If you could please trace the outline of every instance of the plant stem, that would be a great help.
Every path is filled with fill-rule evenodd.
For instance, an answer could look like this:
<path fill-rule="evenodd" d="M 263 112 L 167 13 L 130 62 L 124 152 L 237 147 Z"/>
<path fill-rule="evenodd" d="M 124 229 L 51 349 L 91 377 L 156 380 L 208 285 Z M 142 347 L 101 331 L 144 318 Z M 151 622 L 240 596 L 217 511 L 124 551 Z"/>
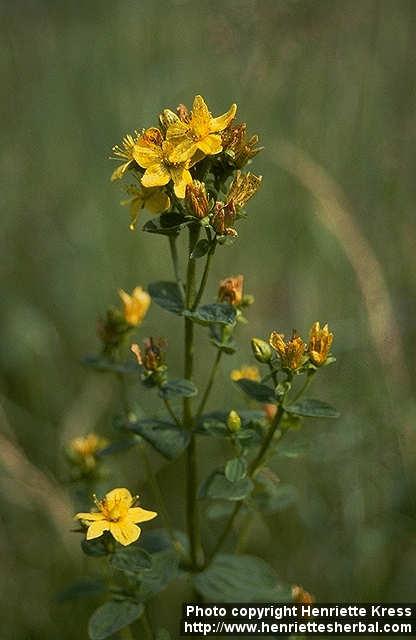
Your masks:
<path fill-rule="evenodd" d="M 187 449 L 187 525 L 190 547 L 191 563 L 194 570 L 198 570 L 198 559 L 202 552 L 197 501 L 197 486 L 198 482 L 196 452 L 196 440 L 193 431 L 192 398 L 183 398 L 183 426 L 191 432 L 189 445 Z M 190 257 L 198 240 L 200 228 L 195 226 L 189 226 L 189 252 L 186 288 L 186 309 L 191 310 L 193 305 L 195 290 L 195 273 L 196 269 L 195 260 Z M 194 325 L 190 318 L 185 317 L 184 378 L 191 381 L 193 373 Z"/>
<path fill-rule="evenodd" d="M 196 420 L 201 416 L 204 410 L 212 388 L 218 368 L 222 355 L 222 350 L 218 349 L 211 371 L 209 379 L 202 398 L 196 413 Z"/>
<path fill-rule="evenodd" d="M 268 450 L 272 442 L 279 425 L 284 412 L 282 404 L 280 404 L 273 422 L 261 447 L 257 455 L 249 466 L 248 477 L 252 479 L 260 468 L 265 460 Z M 207 562 L 210 563 L 214 557 L 221 549 L 229 534 L 233 528 L 235 520 L 243 506 L 244 500 L 237 502 L 230 517 Z"/>
<path fill-rule="evenodd" d="M 307 389 L 311 383 L 316 372 L 315 370 L 310 370 L 307 375 L 306 378 L 305 382 L 298 392 L 291 400 L 290 398 L 290 404 L 292 404 L 296 402 L 303 394 Z"/>
<path fill-rule="evenodd" d="M 142 627 L 145 633 L 145 637 L 149 640 L 153 640 L 154 636 L 149 617 L 148 612 L 146 606 L 140 620 L 142 625 Z"/>
<path fill-rule="evenodd" d="M 182 428 L 182 424 L 178 417 L 176 415 L 171 405 L 169 400 L 167 398 L 163 398 L 163 401 L 167 410 L 169 414 L 172 418 L 175 423 L 178 427 Z"/>
<path fill-rule="evenodd" d="M 212 258 L 214 254 L 217 242 L 213 241 L 208 252 L 206 261 L 204 269 L 199 288 L 192 306 L 192 310 L 195 310 L 199 304 L 203 295 L 207 281 Z"/>
<path fill-rule="evenodd" d="M 168 235 L 169 242 L 174 273 L 175 279 L 180 290 L 183 300 L 185 300 L 185 293 L 183 284 L 180 276 L 179 267 L 179 263 L 177 247 L 177 235 Z"/>

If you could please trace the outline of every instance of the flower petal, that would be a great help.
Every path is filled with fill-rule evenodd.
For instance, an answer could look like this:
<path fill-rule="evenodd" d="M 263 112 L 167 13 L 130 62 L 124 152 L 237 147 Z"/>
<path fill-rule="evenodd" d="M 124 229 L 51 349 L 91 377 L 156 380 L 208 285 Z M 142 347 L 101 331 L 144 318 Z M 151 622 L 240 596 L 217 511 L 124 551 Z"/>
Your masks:
<path fill-rule="evenodd" d="M 141 143 L 134 145 L 133 152 L 133 158 L 141 167 L 146 168 L 156 163 L 160 162 L 161 156 L 161 150 L 154 145 L 140 144 Z"/>
<path fill-rule="evenodd" d="M 170 208 L 170 199 L 167 194 L 160 190 L 156 190 L 145 200 L 145 208 L 152 213 L 156 214 L 161 213 L 165 211 Z"/>
<path fill-rule="evenodd" d="M 222 143 L 221 136 L 216 134 L 210 134 L 204 138 L 197 143 L 197 148 L 207 155 L 212 155 L 221 152 L 222 148 Z"/>
<path fill-rule="evenodd" d="M 184 198 L 187 184 L 192 184 L 193 180 L 191 175 L 189 171 L 183 167 L 171 167 L 170 172 L 172 179 L 174 183 L 174 189 L 175 195 L 179 198 Z"/>
<path fill-rule="evenodd" d="M 100 521 L 98 522 L 94 522 L 89 526 L 86 537 L 87 540 L 91 540 L 100 537 L 106 531 L 110 530 L 110 523 L 107 521 Z"/>
<path fill-rule="evenodd" d="M 125 173 L 128 169 L 132 163 L 131 159 L 129 161 L 118 166 L 113 172 L 111 176 L 111 180 L 112 182 L 122 178 Z"/>
<path fill-rule="evenodd" d="M 197 136 L 203 137 L 208 133 L 210 129 L 210 125 L 211 115 L 205 102 L 201 95 L 197 95 L 194 100 L 192 110 L 192 117 L 191 121 L 193 130 Z"/>
<path fill-rule="evenodd" d="M 133 498 L 129 490 L 125 488 L 115 488 L 106 494 L 105 498 L 105 502 L 106 508 L 110 511 L 116 507 L 125 507 L 127 511 L 127 509 L 131 506 L 133 502 Z M 124 298 L 130 300 L 130 296 L 124 292 L 119 292 L 120 298 L 121 296 L 124 302 Z"/>
<path fill-rule="evenodd" d="M 237 110 L 237 106 L 234 102 L 231 106 L 227 113 L 215 118 L 210 119 L 210 125 L 209 127 L 211 132 L 216 132 L 223 131 L 230 123 L 234 118 Z"/>
<path fill-rule="evenodd" d="M 196 144 L 192 138 L 186 137 L 173 148 L 169 155 L 169 160 L 174 163 L 185 162 L 189 160 L 193 155 L 196 149 Z"/>
<path fill-rule="evenodd" d="M 166 139 L 169 140 L 177 138 L 183 138 L 189 130 L 189 125 L 179 120 L 170 125 L 167 130 L 166 135 Z"/>
<path fill-rule="evenodd" d="M 94 512 L 88 513 L 84 512 L 86 513 L 79 513 L 74 516 L 75 519 L 83 520 L 88 521 L 92 521 L 90 522 L 104 520 L 105 518 L 104 514 L 100 512 Z"/>
<path fill-rule="evenodd" d="M 141 180 L 143 186 L 148 187 L 165 186 L 170 180 L 170 174 L 168 170 L 165 166 L 160 163 L 154 164 L 148 167 L 146 171 Z"/>
<path fill-rule="evenodd" d="M 153 519 L 159 515 L 155 512 L 138 507 L 133 507 L 135 508 L 130 508 L 128 512 L 127 517 L 131 522 L 135 523 L 139 523 L 148 521 Z"/>
<path fill-rule="evenodd" d="M 135 524 L 128 520 L 124 519 L 118 522 L 113 522 L 109 523 L 109 529 L 114 538 L 121 544 L 124 546 L 126 546 L 136 541 L 139 537 L 141 533 L 141 529 Z"/>

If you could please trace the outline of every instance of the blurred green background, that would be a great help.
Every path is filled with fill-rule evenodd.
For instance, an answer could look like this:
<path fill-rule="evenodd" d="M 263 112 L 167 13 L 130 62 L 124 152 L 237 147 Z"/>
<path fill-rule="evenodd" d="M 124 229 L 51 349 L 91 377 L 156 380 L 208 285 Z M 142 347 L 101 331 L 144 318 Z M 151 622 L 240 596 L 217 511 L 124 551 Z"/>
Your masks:
<path fill-rule="evenodd" d="M 128 230 L 128 212 L 120 206 L 121 187 L 110 183 L 110 148 L 127 132 L 152 124 L 160 109 L 203 95 L 216 116 L 237 101 L 240 117 L 267 147 L 252 167 L 264 176 L 263 188 L 250 204 L 248 221 L 241 224 L 237 245 L 219 251 L 206 299 L 213 299 L 220 277 L 244 272 L 247 289 L 257 300 L 249 312 L 250 324 L 241 330 L 241 350 L 224 360 L 214 396 L 218 403 L 231 398 L 235 408 L 244 407 L 243 399 L 228 381 L 230 369 L 250 360 L 249 337 L 297 328 L 304 334 L 314 320 L 328 321 L 335 334 L 334 351 L 339 361 L 320 375 L 314 393 L 342 410 L 337 422 L 311 421 L 296 438 L 309 445 L 305 457 L 275 463 L 280 479 L 298 487 L 297 504 L 253 526 L 248 548 L 271 562 L 283 581 L 300 583 L 322 601 L 410 601 L 415 599 L 416 538 L 414 393 L 416 248 L 415 118 L 416 4 L 413 0 L 167 0 L 63 2 L 20 0 L 1 3 L 2 139 L 1 330 L 0 525 L 0 599 L 5 605 L 0 618 L 1 640 L 37 640 L 86 638 L 86 620 L 96 601 L 59 605 L 55 595 L 76 577 L 98 570 L 80 554 L 78 536 L 73 534 L 63 447 L 70 437 L 93 430 L 112 436 L 111 416 L 118 410 L 118 391 L 111 379 L 86 370 L 79 364 L 84 353 L 97 351 L 96 318 L 117 299 L 117 290 L 171 277 L 168 250 L 165 239 Z M 180 375 L 181 321 L 153 306 L 139 334 L 165 335 L 169 341 L 169 363 Z M 182 461 L 166 469 L 161 457 L 153 456 L 176 527 L 184 525 Z M 153 499 L 142 485 L 145 475 L 134 454 L 112 460 L 112 486 L 123 484 L 141 492 L 145 506 Z M 156 602 L 151 612 L 176 627 L 181 595 L 170 590 L 162 611 Z M 204 332 L 199 331 L 198 375 L 204 376 L 213 353 Z M 218 450 L 211 446 L 204 454 L 202 476 L 216 464 Z M 217 534 L 218 524 L 208 523 L 204 529 L 207 540 Z M 132 382 L 131 397 L 140 401 L 141 388 Z"/>

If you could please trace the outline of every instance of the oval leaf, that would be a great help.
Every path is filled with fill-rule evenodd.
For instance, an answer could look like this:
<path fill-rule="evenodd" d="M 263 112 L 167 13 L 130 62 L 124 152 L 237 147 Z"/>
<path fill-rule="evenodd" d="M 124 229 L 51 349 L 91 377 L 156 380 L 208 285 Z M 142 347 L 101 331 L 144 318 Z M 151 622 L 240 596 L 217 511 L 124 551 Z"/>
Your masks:
<path fill-rule="evenodd" d="M 211 565 L 193 578 L 195 588 L 207 601 L 216 602 L 269 602 L 290 601 L 291 599 L 289 587 L 284 588 L 278 583 L 278 579 L 273 569 L 264 560 L 248 555 L 241 555 L 219 554 L 214 559 Z"/>
<path fill-rule="evenodd" d="M 199 240 L 190 256 L 193 259 L 197 259 L 203 257 L 208 251 L 210 247 L 210 242 L 206 239 L 203 239 Z"/>
<path fill-rule="evenodd" d="M 165 398 L 178 397 L 190 397 L 195 396 L 198 392 L 196 387 L 192 381 L 185 379 L 179 379 L 170 381 L 161 386 L 160 391 L 160 396 Z"/>
<path fill-rule="evenodd" d="M 133 622 L 141 616 L 144 609 L 144 605 L 125 600 L 123 601 L 110 601 L 99 607 L 92 615 L 89 622 L 88 629 L 89 636 L 91 640 L 104 640 Z"/>
<path fill-rule="evenodd" d="M 164 235 L 176 235 L 185 227 L 195 223 L 195 218 L 191 217 L 185 217 L 176 213 L 165 213 L 146 222 L 146 223 L 143 227 L 143 231 Z"/>
<path fill-rule="evenodd" d="M 180 288 L 176 282 L 158 281 L 149 285 L 148 290 L 153 301 L 161 307 L 170 312 L 181 315 L 184 309 L 183 298 Z"/>
<path fill-rule="evenodd" d="M 245 499 L 251 492 L 253 488 L 253 481 L 247 477 L 234 482 L 227 479 L 223 473 L 219 471 L 216 471 L 210 475 L 200 488 L 199 495 L 200 498 L 222 499 L 227 500 L 236 501 Z"/>
<path fill-rule="evenodd" d="M 168 422 L 154 419 L 143 419 L 141 420 L 131 421 L 126 425 L 128 429 L 141 436 L 155 448 L 160 453 L 167 458 L 171 460 L 179 456 L 188 445 L 190 436 L 188 432 Z"/>
<path fill-rule="evenodd" d="M 292 414 L 300 416 L 309 417 L 332 418 L 337 418 L 341 415 L 336 409 L 327 403 L 319 400 L 306 398 L 284 408 L 286 412 Z"/>
<path fill-rule="evenodd" d="M 111 565 L 115 568 L 130 573 L 138 573 L 150 569 L 152 564 L 151 557 L 145 550 L 131 545 L 130 547 L 119 550 L 111 556 L 110 561 Z"/>
<path fill-rule="evenodd" d="M 232 305 L 225 303 L 212 303 L 214 304 L 203 305 L 199 307 L 194 311 L 192 312 L 188 310 L 183 313 L 194 321 L 200 324 L 205 325 L 216 324 L 231 325 L 235 323 L 236 319 L 236 309 Z"/>
<path fill-rule="evenodd" d="M 228 461 L 225 467 L 225 476 L 230 482 L 234 483 L 245 478 L 247 473 L 247 463 L 245 458 L 239 457 Z"/>
<path fill-rule="evenodd" d="M 276 402 L 276 398 L 273 390 L 266 385 L 256 381 L 248 379 L 243 378 L 236 381 L 237 386 L 247 395 L 251 398 L 259 402 L 264 403 L 272 403 Z"/>

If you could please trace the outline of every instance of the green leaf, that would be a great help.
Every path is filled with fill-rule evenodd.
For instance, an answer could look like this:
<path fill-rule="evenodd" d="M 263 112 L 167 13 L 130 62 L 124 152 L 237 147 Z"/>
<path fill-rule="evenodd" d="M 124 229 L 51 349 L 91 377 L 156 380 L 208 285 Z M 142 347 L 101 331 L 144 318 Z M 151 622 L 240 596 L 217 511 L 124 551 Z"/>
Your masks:
<path fill-rule="evenodd" d="M 89 638 L 92 640 L 103 640 L 111 636 L 118 631 L 132 623 L 142 615 L 144 608 L 143 604 L 139 604 L 128 600 L 111 601 L 104 604 L 94 611 L 90 619 L 88 627 Z"/>
<path fill-rule="evenodd" d="M 145 550 L 132 544 L 131 546 L 117 550 L 110 558 L 110 564 L 115 568 L 130 573 L 138 573 L 150 569 L 152 565 L 152 558 Z"/>
<path fill-rule="evenodd" d="M 206 239 L 202 239 L 197 242 L 197 243 L 190 257 L 193 259 L 197 259 L 203 257 L 208 252 L 211 243 Z"/>
<path fill-rule="evenodd" d="M 109 360 L 102 356 L 86 356 L 82 361 L 84 365 L 88 366 L 96 370 L 102 372 L 119 373 L 126 374 L 141 372 L 141 368 L 134 360 L 123 363 L 116 363 Z"/>
<path fill-rule="evenodd" d="M 84 553 L 89 556 L 94 557 L 100 557 L 105 556 L 109 554 L 105 540 L 106 539 L 102 537 L 97 539 L 89 540 L 85 539 L 81 541 L 81 547 Z"/>
<path fill-rule="evenodd" d="M 176 379 L 178 380 L 173 380 L 166 383 L 161 386 L 159 394 L 160 396 L 165 398 L 178 397 L 191 397 L 196 395 L 198 391 L 194 383 L 189 380 L 185 379 Z"/>
<path fill-rule="evenodd" d="M 139 420 L 131 421 L 125 427 L 141 436 L 155 448 L 160 453 L 168 459 L 171 460 L 179 456 L 188 445 L 190 437 L 188 432 L 169 422 L 155 419 L 143 419 Z"/>
<path fill-rule="evenodd" d="M 86 597 L 91 597 L 103 594 L 107 591 L 107 586 L 101 578 L 82 577 L 76 580 L 63 590 L 58 593 L 57 600 L 60 603 Z"/>
<path fill-rule="evenodd" d="M 276 402 L 276 398 L 273 390 L 266 385 L 256 381 L 248 379 L 243 378 L 236 381 L 237 386 L 247 395 L 251 398 L 259 402 L 264 403 Z"/>
<path fill-rule="evenodd" d="M 225 467 L 225 475 L 228 480 L 233 483 L 237 482 L 245 478 L 247 473 L 247 464 L 246 459 L 241 457 L 237 457 L 228 461 Z"/>
<path fill-rule="evenodd" d="M 214 304 L 203 305 L 199 307 L 194 311 L 192 312 L 188 310 L 184 311 L 184 315 L 191 318 L 194 321 L 200 324 L 205 325 L 216 324 L 231 325 L 235 323 L 236 319 L 236 309 L 232 305 L 225 303 L 212 303 Z"/>
<path fill-rule="evenodd" d="M 143 227 L 143 231 L 163 235 L 176 235 L 184 228 L 192 224 L 195 224 L 195 217 L 186 217 L 177 213 L 165 213 L 157 217 L 147 221 Z"/>
<path fill-rule="evenodd" d="M 231 481 L 220 471 L 214 471 L 200 487 L 199 496 L 201 498 L 222 499 L 227 500 L 236 501 L 245 499 L 251 492 L 254 486 L 252 480 L 246 477 L 237 481 Z"/>
<path fill-rule="evenodd" d="M 184 308 L 183 297 L 180 288 L 176 282 L 160 281 L 149 284 L 148 289 L 152 299 L 155 303 L 169 312 L 181 315 Z"/>
<path fill-rule="evenodd" d="M 195 588 L 207 601 L 216 602 L 282 602 L 291 600 L 289 587 L 283 588 L 278 582 L 277 576 L 272 568 L 264 561 L 253 556 L 243 555 L 219 554 L 214 559 L 210 566 L 202 572 L 194 576 L 193 580 Z"/>
<path fill-rule="evenodd" d="M 150 570 L 141 574 L 138 581 L 139 585 L 139 592 L 141 597 L 146 598 L 150 595 L 161 592 L 166 586 L 180 575 L 178 553 L 171 547 L 153 554 L 152 555 L 152 565 Z"/>
<path fill-rule="evenodd" d="M 285 408 L 285 412 L 300 416 L 309 417 L 332 418 L 337 418 L 341 415 L 336 409 L 327 403 L 319 400 L 304 398 Z"/>

